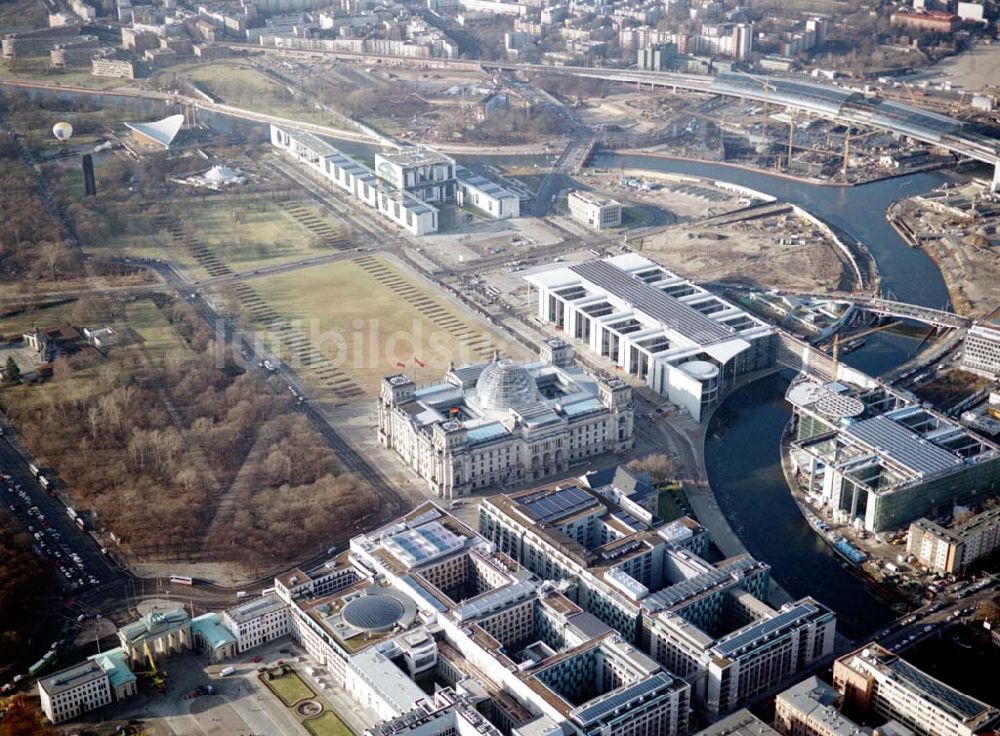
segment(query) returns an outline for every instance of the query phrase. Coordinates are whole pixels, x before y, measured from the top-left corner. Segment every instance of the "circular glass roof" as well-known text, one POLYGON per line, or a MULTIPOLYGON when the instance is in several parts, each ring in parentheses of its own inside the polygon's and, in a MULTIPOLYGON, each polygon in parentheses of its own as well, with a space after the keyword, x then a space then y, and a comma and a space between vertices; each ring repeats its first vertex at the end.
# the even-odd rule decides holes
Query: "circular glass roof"
POLYGON ((479 376, 476 387, 476 391, 481 410, 505 410, 538 400, 539 396, 535 381, 524 366, 510 359, 496 359, 487 366, 479 376))
POLYGON ((342 617, 349 624, 357 628, 372 631, 378 631, 390 629, 404 615, 404 606, 393 597, 377 594, 370 594, 349 601, 342 610, 342 617))

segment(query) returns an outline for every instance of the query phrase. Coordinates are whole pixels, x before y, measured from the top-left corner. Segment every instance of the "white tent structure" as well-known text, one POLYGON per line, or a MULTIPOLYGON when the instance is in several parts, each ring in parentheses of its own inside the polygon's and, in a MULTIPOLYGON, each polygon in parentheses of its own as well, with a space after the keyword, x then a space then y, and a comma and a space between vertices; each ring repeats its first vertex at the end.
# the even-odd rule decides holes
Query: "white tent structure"
POLYGON ((155 122, 145 123, 134 123, 124 122, 125 126, 131 130, 142 142, 158 145, 168 149, 184 123, 184 115, 176 114, 155 122))

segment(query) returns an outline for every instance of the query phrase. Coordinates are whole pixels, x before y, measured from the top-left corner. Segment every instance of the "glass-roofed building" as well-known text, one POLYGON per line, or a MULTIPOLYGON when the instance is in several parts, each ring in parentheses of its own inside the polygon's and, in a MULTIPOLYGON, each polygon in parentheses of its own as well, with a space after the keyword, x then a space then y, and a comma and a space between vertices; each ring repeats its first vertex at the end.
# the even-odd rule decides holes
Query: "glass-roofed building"
POLYGON ((571 347, 556 338, 543 344, 541 361, 524 364, 496 356, 491 362, 450 369, 441 383, 420 387, 406 375, 398 374, 383 378, 378 405, 378 436, 382 445, 392 449, 443 498, 459 498, 487 486, 508 486, 536 480, 564 471, 572 464, 597 454, 628 451, 633 443, 633 414, 631 390, 622 380, 600 381, 581 370, 574 362, 571 347))
POLYGON ((955 504, 975 504, 1000 489, 1000 447, 916 401, 912 395, 882 385, 862 387, 842 382, 821 383, 803 374, 785 393, 797 419, 791 458, 802 487, 813 505, 824 510, 834 523, 857 525, 873 533, 906 525, 921 517, 949 513, 955 504))

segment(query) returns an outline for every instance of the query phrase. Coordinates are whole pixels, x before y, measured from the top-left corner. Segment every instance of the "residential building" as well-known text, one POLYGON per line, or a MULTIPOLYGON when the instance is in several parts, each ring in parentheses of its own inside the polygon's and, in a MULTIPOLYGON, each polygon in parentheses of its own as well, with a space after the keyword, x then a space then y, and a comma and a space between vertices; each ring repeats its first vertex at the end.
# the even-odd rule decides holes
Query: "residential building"
POLYGON ((643 47, 638 49, 638 69, 646 71, 666 71, 670 68, 677 55, 677 45, 674 43, 660 43, 643 47))
POLYGON ((989 323, 976 323, 967 331, 960 365, 964 369, 993 380, 1000 377, 1000 327, 989 323))
POLYGON ((288 611, 285 602, 274 593, 250 600, 222 613, 222 624, 236 640, 238 652, 242 652, 290 634, 288 611))
POLYGON ((384 377, 378 401, 378 440, 384 446, 391 449, 442 498, 459 498, 485 487, 514 485, 544 478, 598 454, 627 451, 633 443, 633 413, 631 389, 621 380, 599 381, 577 367, 570 347, 556 338, 543 345, 541 361, 525 364, 495 355, 490 362, 449 369, 440 383, 421 387, 403 373, 384 377))
POLYGON ((136 78, 136 64, 129 60, 122 60, 111 58, 94 58, 91 62, 91 75, 99 77, 106 77, 128 79, 132 79, 136 78))
POLYGON ((949 12, 941 11, 927 11, 921 12, 897 11, 891 14, 891 22, 895 25, 900 25, 920 31, 943 33, 950 33, 956 30, 962 22, 959 16, 949 12))
POLYGON ((58 45, 67 43, 81 35, 81 26, 75 23, 53 27, 21 31, 4 35, 0 44, 3 58, 10 59, 29 57, 47 56, 58 45))
POLYGON ((1000 491, 1000 447, 916 401, 912 396, 875 382, 868 386, 858 386, 845 381, 824 384, 805 375, 792 383, 785 395, 795 414, 796 428, 791 453, 793 466, 812 505, 826 509, 834 522, 854 524, 872 532, 901 527, 921 517, 950 513, 955 504, 973 505, 1000 491))
POLYGON ((950 528, 946 528, 923 517, 910 525, 907 540, 907 553, 915 556, 920 564, 936 573, 947 575, 964 573, 967 567, 977 560, 990 554, 1000 547, 1000 509, 990 509, 950 528))
POLYGON ((647 385, 690 413, 697 422, 708 416, 718 404, 726 387, 739 376, 775 365, 778 339, 774 330, 758 318, 638 254, 631 254, 533 272, 524 278, 537 292, 538 318, 562 331, 568 340, 579 340, 595 353, 609 360, 618 368, 645 380, 647 385))
POLYGON ((997 709, 960 692, 920 670, 900 657, 874 643, 841 657, 835 662, 833 675, 834 687, 842 694, 844 710, 851 710, 871 719, 878 718, 897 721, 920 736, 972 736, 991 730, 1000 720, 1000 713, 997 709))
POLYGON ((622 223, 622 205, 617 201, 584 191, 573 191, 568 195, 567 202, 570 213, 573 218, 595 229, 602 229, 620 227, 622 223))

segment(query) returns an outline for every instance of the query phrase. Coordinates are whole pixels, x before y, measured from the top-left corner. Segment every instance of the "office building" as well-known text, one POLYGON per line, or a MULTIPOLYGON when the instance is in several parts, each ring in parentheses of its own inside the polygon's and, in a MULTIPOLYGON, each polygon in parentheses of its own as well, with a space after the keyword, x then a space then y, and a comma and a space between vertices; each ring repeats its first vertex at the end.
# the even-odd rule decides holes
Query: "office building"
POLYGON ((539 319, 563 332, 567 340, 579 340, 595 353, 611 361, 618 368, 643 379, 650 387, 701 421, 718 405, 726 387, 741 375, 775 365, 778 336, 770 326, 736 306, 635 253, 587 262, 533 271, 525 279, 537 293, 539 319))
POLYGON ((780 733, 746 709, 740 709, 720 719, 709 726, 697 732, 694 736, 781 736, 780 733))
POLYGON ((838 658, 834 666, 834 686, 843 697, 842 709, 859 713, 869 719, 894 720, 920 736, 970 736, 986 732, 997 725, 1000 715, 997 709, 964 694, 925 673, 882 647, 873 644, 838 658))
POLYGON ((277 595, 272 594, 255 598, 223 612, 222 621, 225 628, 236 639, 238 652, 243 652, 289 634, 289 623, 287 606, 277 595))
POLYGON ((542 360, 524 364, 495 355, 491 362, 450 369, 440 383, 421 387, 405 374, 384 377, 378 401, 378 438, 382 445, 393 450, 442 498, 459 498, 484 487, 514 485, 547 477, 597 454, 626 452, 633 443, 633 414, 631 389, 621 380, 599 381, 579 368, 574 362, 570 346, 555 338, 542 346, 542 360))
POLYGON ((516 195, 482 177, 456 165, 451 158, 427 148, 410 147, 387 153, 377 153, 373 170, 351 158, 315 135, 288 127, 281 127, 271 124, 271 144, 290 155, 326 183, 331 183, 364 205, 374 209, 387 219, 417 236, 437 232, 439 225, 439 207, 457 202, 467 204, 496 219, 515 217, 519 214, 516 195))
POLYGON ((960 524, 947 528, 925 518, 920 519, 910 525, 907 540, 907 553, 916 557, 918 562, 929 570, 944 575, 961 574, 975 561, 992 553, 1000 547, 1000 509, 991 509, 975 516, 960 524))
POLYGON ((792 446, 792 462, 804 491, 815 506, 827 509, 834 523, 849 523, 873 533, 906 525, 921 517, 951 513, 955 504, 973 505, 1000 489, 1000 448, 929 408, 925 408, 909 395, 879 384, 863 387, 842 382, 822 383, 804 375, 791 385, 785 395, 795 413, 796 433, 792 446))
POLYGON ((128 60, 121 60, 113 58, 93 58, 91 62, 91 72, 92 76, 127 79, 135 79, 137 75, 137 66, 135 62, 128 60))
POLYGON ((841 713, 838 708, 842 696, 839 691, 815 677, 811 676, 779 694, 775 702, 775 727, 785 736, 871 736, 871 728, 860 728, 856 723, 841 713))
POLYGON ((568 195, 567 202, 571 217, 597 230, 609 228, 620 227, 622 223, 622 205, 617 201, 588 192, 582 191, 573 191, 568 195))
POLYGON ((480 531, 501 550, 544 579, 567 581, 573 601, 644 650, 670 672, 691 683, 691 700, 711 718, 730 713, 832 653, 835 624, 834 612, 809 597, 775 610, 764 602, 769 583, 769 567, 744 554, 712 564, 702 557, 708 552, 708 532, 686 517, 666 525, 629 495, 609 490, 605 480, 586 476, 571 484, 489 497, 480 504, 479 515, 480 531))
POLYGON ((409 147, 390 152, 377 152, 375 156, 375 172, 378 177, 423 202, 441 203, 454 201, 456 193, 455 162, 449 157, 425 147, 409 147))
POLYGON ((118 647, 102 654, 95 655, 76 665, 39 679, 37 684, 41 708, 49 721, 55 724, 76 718, 85 713, 136 694, 136 677, 129 667, 126 655, 118 647))
POLYGON ((291 636, 305 647, 355 702, 379 716, 366 732, 382 736, 410 733, 428 736, 469 732, 488 735, 537 736, 544 733, 621 734, 628 736, 687 733, 690 687, 567 597, 558 581, 544 581, 439 506, 428 502, 389 524, 351 540, 349 549, 310 572, 295 570, 275 579, 275 593, 288 607, 291 636), (433 676, 443 687, 431 697, 414 680, 433 676))
POLYGON ((967 331, 960 365, 964 369, 992 380, 1000 377, 1000 327, 987 323, 976 323, 967 331))

